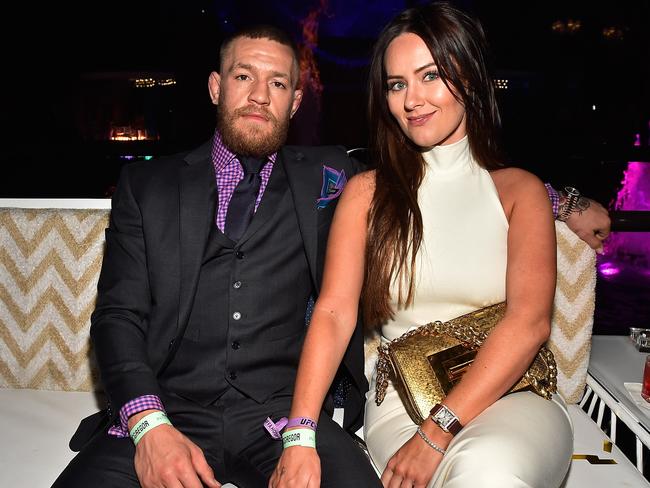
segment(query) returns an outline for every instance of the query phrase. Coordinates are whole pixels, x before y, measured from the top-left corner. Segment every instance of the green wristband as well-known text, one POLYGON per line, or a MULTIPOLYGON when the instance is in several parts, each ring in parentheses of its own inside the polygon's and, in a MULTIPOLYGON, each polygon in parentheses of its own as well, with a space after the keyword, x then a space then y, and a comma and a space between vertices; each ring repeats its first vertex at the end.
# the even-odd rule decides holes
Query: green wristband
POLYGON ((301 446, 315 448, 316 446, 315 431, 310 429, 295 429, 287 431, 282 434, 283 444, 283 448, 286 448, 294 446, 301 446))
POLYGON ((160 425, 165 424, 172 425, 165 413, 160 411, 156 411, 145 416, 132 428, 129 434, 136 446, 144 435, 150 430, 160 425))

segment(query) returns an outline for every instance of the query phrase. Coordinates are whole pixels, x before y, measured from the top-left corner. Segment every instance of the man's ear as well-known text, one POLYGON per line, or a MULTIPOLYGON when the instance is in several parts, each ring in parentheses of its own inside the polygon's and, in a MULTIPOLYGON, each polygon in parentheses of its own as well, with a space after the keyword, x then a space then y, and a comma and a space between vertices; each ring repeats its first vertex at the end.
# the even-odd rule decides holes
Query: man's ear
POLYGON ((220 87, 221 78, 220 80, 220 74, 214 71, 209 74, 208 86, 210 97, 214 105, 218 105, 219 101, 220 87))
POLYGON ((294 91, 293 98, 292 106, 290 114, 290 118, 291 116, 291 119, 298 109, 301 103, 303 95, 303 91, 298 89, 294 91))

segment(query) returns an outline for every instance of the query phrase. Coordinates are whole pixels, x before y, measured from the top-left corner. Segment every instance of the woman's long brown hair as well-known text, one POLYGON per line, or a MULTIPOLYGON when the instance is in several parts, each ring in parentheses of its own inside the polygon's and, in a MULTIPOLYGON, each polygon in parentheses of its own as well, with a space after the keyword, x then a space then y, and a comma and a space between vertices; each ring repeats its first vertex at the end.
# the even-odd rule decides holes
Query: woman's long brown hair
POLYGON ((371 159, 375 168, 375 189, 368 217, 368 233, 364 282, 361 300, 366 327, 375 328, 394 317, 390 291, 392 282, 398 286, 397 307, 405 307, 413 303, 416 269, 416 256, 422 242, 423 222, 417 199, 418 191, 425 172, 425 163, 421 154, 423 150, 406 137, 389 111, 386 97, 388 89, 384 64, 385 53, 391 41, 405 32, 416 34, 426 43, 437 65, 441 79, 466 109, 466 128, 471 152, 475 160, 485 169, 495 169, 502 166, 500 153, 497 146, 497 137, 500 121, 492 78, 488 75, 485 36, 479 22, 443 1, 406 10, 393 19, 383 30, 374 48, 370 66, 368 112, 370 127, 369 147, 371 159))

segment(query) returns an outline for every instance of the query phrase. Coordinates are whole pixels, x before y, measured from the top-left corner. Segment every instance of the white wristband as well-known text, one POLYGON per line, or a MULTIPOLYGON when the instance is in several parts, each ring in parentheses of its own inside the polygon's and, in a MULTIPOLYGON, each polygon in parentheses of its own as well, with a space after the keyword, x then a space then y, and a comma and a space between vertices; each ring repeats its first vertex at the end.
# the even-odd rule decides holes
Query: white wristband
POLYGON ((286 431, 282 434, 283 448, 286 448, 294 446, 301 446, 315 448, 316 446, 316 434, 314 430, 301 428, 303 429, 295 429, 286 431))
POLYGON ((136 423, 129 433, 130 436, 136 446, 144 435, 150 430, 160 425, 167 424, 172 425, 165 413, 160 411, 156 411, 145 416, 136 423))

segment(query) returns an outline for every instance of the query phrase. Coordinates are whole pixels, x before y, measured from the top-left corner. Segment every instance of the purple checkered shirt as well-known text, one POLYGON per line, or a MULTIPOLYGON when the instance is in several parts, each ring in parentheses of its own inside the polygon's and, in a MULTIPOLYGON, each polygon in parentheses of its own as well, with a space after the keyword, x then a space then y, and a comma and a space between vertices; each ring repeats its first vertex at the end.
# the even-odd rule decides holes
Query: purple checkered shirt
MULTIPOLYGON (((215 170, 218 193, 218 207, 216 219, 217 226, 223 233, 225 225, 227 211, 229 203, 235 188, 239 182, 243 177, 243 170, 235 154, 225 147, 218 132, 215 133, 212 150, 212 159, 215 170)), ((260 172, 261 182, 259 193, 255 205, 255 211, 257 210, 267 185, 275 162, 277 157, 277 152, 268 157, 268 161, 264 166, 260 172)))
MULTIPOLYGON (((215 131, 211 153, 211 157, 215 170, 218 193, 218 209, 216 219, 216 224, 220 231, 224 231, 226 216, 229 203, 235 188, 243 176, 243 170, 235 154, 225 147, 218 131, 215 131)), ((137 413, 151 409, 165 411, 160 398, 154 395, 144 395, 127 402, 119 411, 120 423, 110 427, 108 433, 121 438, 128 437, 128 419, 137 413)), ((255 206, 255 212, 260 203, 277 157, 277 152, 268 157, 268 161, 260 171, 261 183, 255 206)))
POLYGON ((121 408, 119 414, 120 422, 110 427, 107 434, 122 438, 129 437, 128 424, 128 419, 133 415, 140 412, 151 409, 159 410, 165 412, 164 407, 159 397, 155 395, 144 395, 128 402, 121 408))
POLYGON ((552 205, 553 215, 556 220, 559 214, 560 198, 560 194, 548 183, 544 183, 549 196, 552 205))

